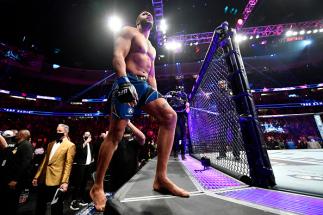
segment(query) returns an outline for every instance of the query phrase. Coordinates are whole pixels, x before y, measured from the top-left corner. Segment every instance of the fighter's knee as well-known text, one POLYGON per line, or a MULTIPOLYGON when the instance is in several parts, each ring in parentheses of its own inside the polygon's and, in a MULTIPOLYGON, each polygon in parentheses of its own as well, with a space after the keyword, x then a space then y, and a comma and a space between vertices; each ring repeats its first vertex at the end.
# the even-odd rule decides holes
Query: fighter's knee
POLYGON ((114 144, 112 145, 119 146, 117 145, 121 142, 122 138, 122 135, 116 135, 113 139, 112 143, 114 144))
POLYGON ((121 130, 116 130, 113 132, 111 132, 111 136, 107 138, 109 139, 110 139, 110 140, 115 147, 116 149, 118 145, 121 141, 123 136, 123 131, 121 130))
POLYGON ((172 125, 176 124, 177 118, 177 114, 174 110, 170 109, 171 110, 168 110, 163 114, 161 118, 161 122, 166 124, 168 125, 172 125))

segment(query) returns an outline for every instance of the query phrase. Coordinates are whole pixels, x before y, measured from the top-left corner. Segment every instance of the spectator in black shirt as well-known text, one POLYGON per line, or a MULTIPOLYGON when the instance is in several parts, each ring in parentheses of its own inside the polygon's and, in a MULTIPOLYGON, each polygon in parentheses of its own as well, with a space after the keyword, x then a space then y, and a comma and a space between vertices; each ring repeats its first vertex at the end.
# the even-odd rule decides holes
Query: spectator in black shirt
POLYGON ((33 149, 31 143, 29 142, 30 136, 30 132, 27 130, 20 130, 16 136, 17 142, 8 159, 5 165, 5 169, 6 173, 5 178, 1 186, 0 197, 0 208, 6 213, 11 214, 15 214, 17 209, 20 193, 31 183, 31 177, 32 161, 33 149))

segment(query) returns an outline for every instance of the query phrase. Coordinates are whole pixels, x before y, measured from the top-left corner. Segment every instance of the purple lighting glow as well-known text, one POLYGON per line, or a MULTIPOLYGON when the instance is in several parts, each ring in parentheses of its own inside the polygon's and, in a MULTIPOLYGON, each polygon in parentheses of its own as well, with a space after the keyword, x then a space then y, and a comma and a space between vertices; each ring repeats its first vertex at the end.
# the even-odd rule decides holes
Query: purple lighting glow
MULTIPOLYGON (((253 39, 263 38, 275 36, 280 36, 288 30, 293 29, 304 29, 308 33, 312 33, 312 31, 307 31, 316 28, 323 28, 323 19, 318 19, 320 20, 315 20, 303 22, 291 23, 278 24, 272 25, 262 26, 243 28, 239 29, 239 33, 245 35, 250 38, 252 36, 253 39)), ((189 45, 190 43, 194 44, 196 41, 200 44, 205 44, 210 43, 214 32, 202 32, 204 33, 186 34, 179 35, 173 36, 169 36, 167 40, 175 40, 182 43, 184 45, 189 45)))
POLYGON ((242 23, 241 25, 237 25, 236 28, 239 30, 247 20, 249 16, 252 12, 256 5, 258 1, 259 0, 249 0, 249 1, 246 6, 243 12, 243 18, 242 23))
POLYGON ((260 44, 263 45, 267 44, 267 42, 268 41, 264 40, 263 41, 262 40, 260 44))
POLYGON ((163 37, 166 35, 164 33, 161 28, 160 30, 160 25, 163 18, 163 0, 152 0, 152 3, 154 11, 155 17, 154 15, 154 20, 156 24, 157 40, 159 46, 163 45, 164 43, 163 37))
POLYGON ((323 199, 307 196, 289 193, 279 192, 271 190, 260 189, 256 188, 249 188, 251 189, 246 189, 226 192, 219 194, 228 197, 240 200, 245 201, 264 206, 277 209, 294 213, 298 214, 319 215, 323 215, 323 199))
POLYGON ((243 24, 243 20, 242 19, 238 19, 237 24, 237 25, 242 26, 243 24))
POLYGON ((252 93, 257 92, 270 92, 285 91, 289 91, 301 89, 312 89, 319 88, 323 86, 323 83, 318 83, 320 84, 314 84, 304 85, 289 87, 275 88, 271 88, 255 89, 251 90, 252 93))
POLYGON ((203 168, 200 162, 197 160, 189 156, 188 155, 186 160, 181 162, 184 164, 184 165, 188 170, 197 180, 202 186, 204 188, 208 190, 214 190, 226 188, 236 187, 243 186, 244 184, 228 176, 221 172, 214 169, 215 168, 210 168, 204 171, 197 171, 195 170, 200 170, 203 168))

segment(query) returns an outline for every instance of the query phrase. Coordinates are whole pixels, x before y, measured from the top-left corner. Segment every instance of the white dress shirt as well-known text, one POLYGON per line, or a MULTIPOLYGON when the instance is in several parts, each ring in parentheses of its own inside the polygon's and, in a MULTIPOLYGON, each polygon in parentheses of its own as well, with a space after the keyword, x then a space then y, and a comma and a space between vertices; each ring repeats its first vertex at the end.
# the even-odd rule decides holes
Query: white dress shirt
POLYGON ((92 159, 91 156, 91 152, 90 148, 89 143, 86 144, 87 150, 87 156, 85 165, 89 165, 90 164, 92 159))
POLYGON ((49 160, 51 160, 51 159, 61 144, 62 143, 59 143, 55 142, 50 153, 49 160))

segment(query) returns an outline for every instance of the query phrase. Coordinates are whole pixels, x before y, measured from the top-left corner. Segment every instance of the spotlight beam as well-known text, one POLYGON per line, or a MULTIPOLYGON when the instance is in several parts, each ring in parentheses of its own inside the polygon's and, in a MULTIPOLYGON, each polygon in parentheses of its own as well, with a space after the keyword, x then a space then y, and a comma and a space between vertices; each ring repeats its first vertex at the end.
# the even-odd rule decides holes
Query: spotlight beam
POLYGON ((109 17, 107 22, 108 22, 107 24, 109 29, 113 32, 115 33, 121 30, 123 23, 122 25, 122 21, 119 17, 115 16, 110 16, 112 17, 109 17))

